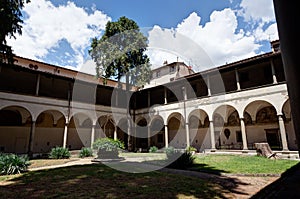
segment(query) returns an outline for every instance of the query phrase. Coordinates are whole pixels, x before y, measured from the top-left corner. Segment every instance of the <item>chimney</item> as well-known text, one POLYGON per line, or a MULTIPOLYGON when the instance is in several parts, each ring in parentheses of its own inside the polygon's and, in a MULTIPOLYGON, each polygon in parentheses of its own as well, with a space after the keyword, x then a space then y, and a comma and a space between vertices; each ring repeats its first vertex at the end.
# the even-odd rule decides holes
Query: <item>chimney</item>
POLYGON ((280 52, 280 44, 279 40, 277 40, 269 42, 271 43, 272 50, 275 54, 275 52, 280 52))

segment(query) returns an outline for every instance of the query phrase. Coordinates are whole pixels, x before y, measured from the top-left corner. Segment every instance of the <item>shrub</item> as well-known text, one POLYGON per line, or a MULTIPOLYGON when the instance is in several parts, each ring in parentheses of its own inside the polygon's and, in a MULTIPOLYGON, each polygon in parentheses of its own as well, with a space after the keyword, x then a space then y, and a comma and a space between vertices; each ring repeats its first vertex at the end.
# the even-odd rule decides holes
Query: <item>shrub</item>
POLYGON ((158 151, 158 148, 155 146, 151 146, 149 149, 150 154, 151 153, 154 153, 158 151))
POLYGON ((186 148, 187 153, 188 152, 197 152, 197 149, 195 147, 189 146, 186 148))
POLYGON ((125 147, 124 148, 124 143, 121 141, 117 139, 118 140, 111 139, 113 138, 109 138, 105 137, 107 138, 100 138, 96 140, 93 144, 93 149, 104 149, 108 151, 111 151, 117 149, 124 149, 125 147))
POLYGON ((59 147, 55 147, 54 149, 53 147, 50 153, 49 158, 54 159, 66 159, 70 158, 71 155, 68 149, 68 148, 59 147))
POLYGON ((93 152, 91 148, 87 147, 83 147, 80 151, 79 156, 80 158, 87 157, 92 157, 93 156, 93 152))
POLYGON ((170 163, 167 167, 172 168, 181 169, 185 169, 190 167, 193 166, 195 158, 192 154, 191 152, 187 152, 187 151, 183 153, 181 152, 176 152, 176 151, 171 155, 167 155, 168 159, 168 161, 171 161, 171 165, 170 163))
POLYGON ((124 149, 124 144, 123 142, 119 140, 115 140, 110 138, 98 138, 93 144, 93 148, 98 150, 98 152, 97 154, 99 159, 107 159, 118 158, 119 151, 120 149, 124 149))
POLYGON ((175 152, 175 148, 171 146, 165 149, 165 151, 167 156, 170 156, 174 154, 175 152))
POLYGON ((28 156, 19 156, 15 154, 0 154, 0 173, 1 175, 5 175, 18 174, 27 171, 27 169, 30 164, 28 156))

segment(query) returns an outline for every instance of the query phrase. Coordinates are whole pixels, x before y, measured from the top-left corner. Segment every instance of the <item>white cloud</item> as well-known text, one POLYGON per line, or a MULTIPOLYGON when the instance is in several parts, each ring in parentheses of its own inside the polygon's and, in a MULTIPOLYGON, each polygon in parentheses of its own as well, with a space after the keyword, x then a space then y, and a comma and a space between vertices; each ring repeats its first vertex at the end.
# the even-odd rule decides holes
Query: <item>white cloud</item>
POLYGON ((274 8, 273 4, 273 0, 242 0, 241 4, 240 5, 242 9, 241 10, 240 14, 244 17, 245 21, 250 21, 250 20, 266 22, 274 22, 275 20, 274 8))
MULTIPOLYGON (((210 19, 204 26, 200 25, 201 18, 196 13, 192 13, 178 25, 176 29, 172 30, 163 30, 158 27, 154 28, 149 34, 149 47, 158 46, 176 52, 184 57, 184 60, 189 60, 197 72, 217 65, 221 65, 226 63, 240 60, 255 55, 255 50, 259 49, 259 44, 255 43, 255 39, 254 35, 247 35, 244 30, 237 30, 238 22, 235 13, 230 9, 227 8, 221 11, 215 11, 211 14, 210 19)), ((160 60, 161 64, 164 60, 160 60)))
POLYGON ((254 31, 254 33, 253 33, 257 41, 261 41, 266 40, 273 41, 278 39, 279 38, 278 34, 277 25, 278 24, 274 23, 270 25, 266 28, 264 30, 263 25, 265 24, 261 23, 254 31))
MULTIPOLYGON (((84 58, 84 51, 90 44, 90 39, 99 35, 104 28, 106 23, 111 19, 108 16, 99 11, 93 9, 90 15, 84 8, 78 7, 72 2, 68 2, 66 5, 54 6, 50 1, 42 0, 35 0, 25 5, 24 12, 29 17, 24 20, 22 36, 17 36, 16 40, 11 39, 8 43, 13 47, 15 53, 18 55, 33 59, 43 58, 43 57, 47 56, 50 50, 58 46, 60 41, 66 41, 74 52, 73 57, 74 61, 78 66, 82 65, 84 58)), ((67 60, 62 60, 63 62, 67 60)))

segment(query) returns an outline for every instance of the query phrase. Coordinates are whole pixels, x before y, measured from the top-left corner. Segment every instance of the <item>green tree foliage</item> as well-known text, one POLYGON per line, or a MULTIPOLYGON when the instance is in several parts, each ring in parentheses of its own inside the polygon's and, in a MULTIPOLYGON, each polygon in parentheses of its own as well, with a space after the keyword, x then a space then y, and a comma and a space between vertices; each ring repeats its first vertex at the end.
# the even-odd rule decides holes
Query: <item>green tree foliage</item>
POLYGON ((11 37, 15 38, 15 34, 22 34, 22 26, 21 24, 23 23, 21 10, 24 6, 25 3, 29 3, 31 1, 29 0, 0 0, 0 54, 0 63, 6 61, 11 64, 13 63, 13 56, 12 49, 9 45, 8 47, 6 39, 7 37, 11 38, 11 37))
POLYGON ((133 85, 142 86, 150 80, 150 76, 151 72, 150 68, 149 59, 145 53, 147 46, 147 38, 141 33, 139 28, 136 22, 125 17, 120 17, 118 21, 114 22, 107 22, 104 34, 100 39, 94 38, 91 44, 91 48, 89 52, 92 58, 96 63, 96 67, 97 77, 102 76, 105 80, 112 77, 117 79, 120 82, 121 77, 126 77, 126 82, 127 86, 129 83, 133 85))

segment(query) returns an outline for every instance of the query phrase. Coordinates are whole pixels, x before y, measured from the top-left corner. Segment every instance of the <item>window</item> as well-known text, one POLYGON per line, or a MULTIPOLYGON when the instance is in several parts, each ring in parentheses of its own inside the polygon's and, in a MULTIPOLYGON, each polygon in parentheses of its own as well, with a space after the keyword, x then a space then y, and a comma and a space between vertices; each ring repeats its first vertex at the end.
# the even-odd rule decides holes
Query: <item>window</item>
POLYGON ((241 131, 236 131, 236 141, 238 142, 242 142, 242 135, 241 131))
POLYGON ((176 68, 175 66, 170 66, 169 68, 169 72, 172 73, 174 73, 176 68))
POLYGON ((160 71, 157 71, 156 73, 156 77, 160 77, 160 71))

